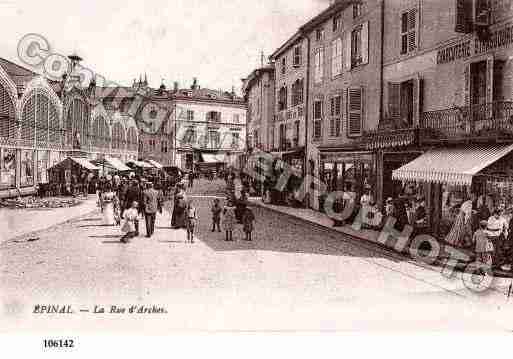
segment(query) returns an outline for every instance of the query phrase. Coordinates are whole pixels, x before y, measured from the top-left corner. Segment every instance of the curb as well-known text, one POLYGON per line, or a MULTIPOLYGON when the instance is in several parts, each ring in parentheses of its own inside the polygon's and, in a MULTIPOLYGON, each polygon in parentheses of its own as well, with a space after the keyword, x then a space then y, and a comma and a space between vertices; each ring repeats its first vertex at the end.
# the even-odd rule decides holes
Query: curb
MULTIPOLYGON (((432 264, 428 264, 417 260, 409 255, 402 252, 399 252, 388 246, 373 241, 361 236, 357 236, 346 232, 337 230, 331 227, 327 227, 311 220, 278 210, 277 209, 268 207, 257 201, 251 201, 249 204, 255 206, 296 219, 303 221, 316 227, 321 228, 329 232, 344 235, 354 240, 358 240, 365 244, 365 248, 370 249, 366 246, 371 246, 379 248, 384 251, 406 259, 408 263, 424 268, 435 267, 439 268, 442 265, 460 271, 464 271, 471 262, 464 262, 466 263, 459 262, 454 266, 450 266, 443 263, 444 257, 440 257, 432 264)), ((501 278, 513 278, 513 273, 500 270, 494 270, 494 276, 501 278)))
POLYGON ((65 224, 69 222, 72 222, 82 217, 90 214, 96 211, 98 209, 96 208, 89 211, 87 211, 76 216, 74 216, 66 220, 57 222, 43 228, 37 229, 29 232, 17 234, 10 238, 4 239, 0 241, 0 244, 11 242, 12 242, 20 238, 31 236, 42 231, 45 231, 57 226, 59 226, 65 224))

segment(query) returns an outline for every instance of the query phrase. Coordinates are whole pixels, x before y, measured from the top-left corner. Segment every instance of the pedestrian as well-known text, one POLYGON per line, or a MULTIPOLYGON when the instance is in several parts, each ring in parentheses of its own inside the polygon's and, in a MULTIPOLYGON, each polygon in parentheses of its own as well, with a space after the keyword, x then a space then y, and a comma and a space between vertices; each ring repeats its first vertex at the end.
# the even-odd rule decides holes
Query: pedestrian
MULTIPOLYGON (((126 193, 123 207, 123 211, 126 210, 130 209, 133 203, 135 202, 139 205, 138 206, 137 208, 139 213, 141 213, 141 209, 140 211, 141 206, 139 201, 141 197, 141 195, 138 183, 134 180, 132 180, 132 181, 129 188, 128 188, 126 193)), ((139 234, 139 221, 137 220, 135 221, 136 231, 136 236, 140 235, 139 234)))
POLYGON ((243 230, 245 234, 245 239, 248 241, 252 241, 252 232, 254 228, 253 222, 255 221, 255 217, 253 211, 248 207, 246 207, 243 214, 243 218, 242 220, 243 226, 243 230))
POLYGON ((120 201, 117 194, 114 191, 113 206, 113 210, 115 223, 119 226, 121 222, 122 213, 121 210, 121 206, 120 201))
POLYGON ((174 229, 185 228, 185 213, 187 197, 185 191, 185 187, 182 183, 178 183, 175 192, 173 202, 173 211, 171 221, 171 227, 174 229))
POLYGON ((196 209, 193 204, 190 200, 187 205, 186 214, 186 223, 187 235, 187 239, 189 243, 194 243, 194 230, 198 219, 197 216, 196 209))
POLYGON ((121 238, 121 243, 127 243, 133 238, 137 236, 138 220, 138 201, 133 201, 131 207, 125 211, 123 215, 125 221, 121 229, 125 233, 121 238))
POLYGON ((483 219, 480 223, 480 228, 474 233, 473 238, 473 242, 475 246, 476 258, 477 261, 490 267, 491 268, 493 264, 493 257, 494 247, 492 241, 488 237, 486 230, 489 222, 483 219))
POLYGON ((191 188, 193 187, 194 177, 193 172, 189 172, 188 175, 188 187, 191 188))
POLYGON ((156 214, 160 207, 160 213, 162 212, 162 208, 159 204, 160 199, 157 191, 153 187, 153 185, 150 181, 147 185, 147 189, 145 190, 143 195, 144 201, 145 218, 146 228, 147 233, 146 237, 150 238, 154 234, 156 214))
POLYGON ((235 226, 236 220, 235 211, 235 207, 231 199, 228 199, 227 204, 224 208, 223 213, 223 225, 226 235, 226 241, 233 241, 233 230, 235 226))
POLYGON ((493 244, 494 250, 493 262, 494 266, 499 267, 503 264, 502 261, 504 260, 503 255, 503 251, 505 239, 508 237, 508 227, 509 223, 506 221, 502 215, 502 209, 498 209, 494 210, 493 214, 487 222, 487 227, 488 235, 493 244))
POLYGON ((215 198, 212 205, 211 209, 212 215, 212 232, 215 232, 217 226, 218 233, 219 232, 221 232, 220 226, 221 216, 222 209, 220 205, 220 200, 217 198, 215 198))

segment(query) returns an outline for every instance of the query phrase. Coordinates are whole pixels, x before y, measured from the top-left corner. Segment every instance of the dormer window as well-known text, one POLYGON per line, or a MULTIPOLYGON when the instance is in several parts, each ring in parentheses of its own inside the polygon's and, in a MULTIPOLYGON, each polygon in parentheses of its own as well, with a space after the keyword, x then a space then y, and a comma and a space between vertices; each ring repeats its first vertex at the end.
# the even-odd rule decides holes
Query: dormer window
POLYGON ((336 32, 341 29, 341 14, 338 14, 334 16, 333 21, 333 32, 336 32))
POLYGON ((319 28, 318 30, 317 28, 315 35, 316 33, 315 38, 316 36, 316 41, 322 41, 324 37, 324 30, 323 28, 319 28))

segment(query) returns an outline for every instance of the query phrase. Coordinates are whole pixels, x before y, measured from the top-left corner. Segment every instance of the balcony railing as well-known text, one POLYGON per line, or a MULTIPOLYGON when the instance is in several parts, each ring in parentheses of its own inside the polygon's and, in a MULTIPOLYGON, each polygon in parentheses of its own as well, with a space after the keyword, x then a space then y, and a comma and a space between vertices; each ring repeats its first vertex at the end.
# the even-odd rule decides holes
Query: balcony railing
POLYGON ((435 111, 424 112, 421 117, 420 128, 429 131, 434 139, 475 138, 513 138, 513 102, 509 101, 501 101, 497 102, 447 109, 435 111))

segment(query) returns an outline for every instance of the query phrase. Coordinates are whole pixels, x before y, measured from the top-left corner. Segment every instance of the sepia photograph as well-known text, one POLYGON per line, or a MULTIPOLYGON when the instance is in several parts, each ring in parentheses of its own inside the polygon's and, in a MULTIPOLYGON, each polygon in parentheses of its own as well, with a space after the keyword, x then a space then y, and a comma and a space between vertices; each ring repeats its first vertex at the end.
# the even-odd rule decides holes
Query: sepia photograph
POLYGON ((0 0, 0 321, 1 342, 18 335, 36 335, 39 352, 77 351, 81 337, 90 334, 137 336, 279 334, 330 333, 511 333, 513 329, 513 0, 249 0, 61 1, 0 0))

